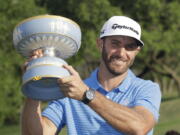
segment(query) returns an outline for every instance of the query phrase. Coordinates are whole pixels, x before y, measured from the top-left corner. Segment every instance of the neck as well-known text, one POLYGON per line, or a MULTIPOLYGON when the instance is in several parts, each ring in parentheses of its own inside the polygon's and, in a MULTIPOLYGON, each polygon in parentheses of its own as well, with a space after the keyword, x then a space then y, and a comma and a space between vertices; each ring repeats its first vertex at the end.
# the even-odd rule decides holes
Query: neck
POLYGON ((114 75, 109 72, 104 66, 100 65, 98 75, 98 79, 100 83, 103 87, 104 89, 109 91, 115 88, 124 80, 127 75, 127 73, 128 71, 125 72, 119 75, 114 75))

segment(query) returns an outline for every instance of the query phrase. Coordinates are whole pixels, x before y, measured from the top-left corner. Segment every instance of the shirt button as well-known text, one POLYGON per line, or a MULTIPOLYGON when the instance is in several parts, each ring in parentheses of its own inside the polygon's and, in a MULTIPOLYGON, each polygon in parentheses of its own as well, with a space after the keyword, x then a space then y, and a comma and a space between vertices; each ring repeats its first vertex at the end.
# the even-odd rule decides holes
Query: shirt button
POLYGON ((110 98, 107 94, 106 98, 110 99, 110 98))

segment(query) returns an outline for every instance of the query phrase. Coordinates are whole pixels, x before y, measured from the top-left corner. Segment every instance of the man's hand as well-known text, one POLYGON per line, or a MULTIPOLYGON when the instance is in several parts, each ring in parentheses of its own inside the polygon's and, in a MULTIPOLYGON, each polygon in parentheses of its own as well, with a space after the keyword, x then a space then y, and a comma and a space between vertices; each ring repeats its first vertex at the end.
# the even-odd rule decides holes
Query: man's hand
POLYGON ((80 77, 78 72, 76 71, 75 70, 72 66, 67 65, 63 65, 63 67, 69 71, 71 75, 70 76, 58 79, 58 82, 61 90, 66 97, 72 98, 78 100, 82 100, 83 98, 84 92, 89 89, 87 85, 84 83, 80 77))
POLYGON ((34 50, 31 54, 29 58, 24 64, 22 67, 22 72, 24 73, 26 70, 28 63, 34 59, 38 58, 43 56, 43 50, 41 49, 36 49, 38 50, 34 50))

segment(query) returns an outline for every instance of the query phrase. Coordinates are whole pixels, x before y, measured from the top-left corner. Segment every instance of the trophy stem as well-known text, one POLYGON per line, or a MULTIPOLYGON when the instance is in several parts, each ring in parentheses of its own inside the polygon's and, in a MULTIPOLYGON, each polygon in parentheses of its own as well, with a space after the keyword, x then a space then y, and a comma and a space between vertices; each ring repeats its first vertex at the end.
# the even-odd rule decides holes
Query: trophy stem
POLYGON ((56 56, 55 53, 55 48, 53 47, 45 47, 44 49, 43 47, 43 52, 44 56, 48 56, 55 57, 56 56))

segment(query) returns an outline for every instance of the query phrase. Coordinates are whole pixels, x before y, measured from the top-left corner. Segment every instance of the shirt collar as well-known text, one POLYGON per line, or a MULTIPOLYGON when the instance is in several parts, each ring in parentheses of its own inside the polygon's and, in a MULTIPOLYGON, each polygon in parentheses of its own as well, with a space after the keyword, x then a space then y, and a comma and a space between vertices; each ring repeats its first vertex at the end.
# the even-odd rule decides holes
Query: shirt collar
MULTIPOLYGON (((123 93, 127 91, 127 90, 131 84, 133 79, 136 77, 133 72, 129 69, 128 68, 128 72, 127 75, 120 85, 116 88, 118 91, 123 92, 123 93)), ((89 80, 90 78, 89 85, 90 87, 97 90, 97 89, 102 88, 102 85, 99 83, 98 78, 98 70, 99 72, 98 68, 94 70, 91 74, 89 80)))
POLYGON ((133 79, 136 77, 133 72, 129 69, 128 68, 128 72, 127 75, 120 85, 118 87, 119 91, 124 93, 125 92, 126 92, 129 87, 132 83, 133 79))
POLYGON ((96 69, 91 73, 90 80, 91 80, 89 86, 92 88, 97 90, 98 88, 102 87, 98 80, 98 68, 96 69))

